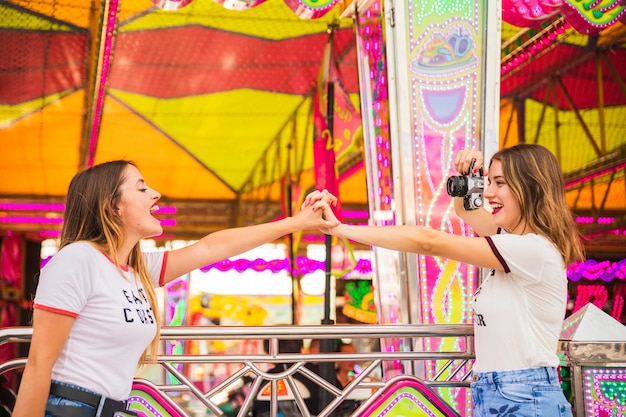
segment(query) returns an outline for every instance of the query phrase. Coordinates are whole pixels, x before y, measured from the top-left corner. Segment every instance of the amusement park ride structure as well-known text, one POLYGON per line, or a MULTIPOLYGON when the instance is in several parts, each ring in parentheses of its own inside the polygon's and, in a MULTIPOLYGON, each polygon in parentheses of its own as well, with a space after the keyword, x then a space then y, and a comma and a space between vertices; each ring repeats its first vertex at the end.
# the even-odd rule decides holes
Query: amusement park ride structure
MULTIPOLYGON (((35 242, 58 236, 67 182, 77 170, 113 158, 135 159, 151 186, 163 193, 160 216, 166 232, 156 241, 191 240, 220 229, 271 220, 289 214, 303 194, 315 186, 312 158, 312 109, 327 31, 335 27, 333 54, 346 96, 358 103, 357 47, 351 19, 337 21, 338 12, 304 22, 278 0, 251 2, 245 15, 208 0, 159 2, 102 0, 85 7, 72 0, 43 1, 1 0, 0 5, 0 71, 0 239, 18 233, 35 242), (174 15, 154 5, 181 5, 174 15)), ((586 35, 572 29, 566 18, 556 15, 523 29, 503 22, 500 61, 500 148, 522 142, 543 144, 555 153, 565 173, 567 200, 577 218, 589 258, 612 261, 626 259, 626 129, 626 28, 621 21, 586 35)), ((363 138, 348 135, 351 141, 336 162, 345 223, 366 223, 369 213, 363 138)), ((321 330, 265 329, 261 327, 252 329, 257 334, 231 334, 242 339, 270 339, 276 345, 279 338, 318 336, 321 330)), ((452 387, 467 387, 466 365, 472 356, 470 340, 448 360, 459 360, 449 373, 460 376, 461 382, 452 382, 452 387)), ((399 327, 387 328, 382 322, 377 331, 356 327, 345 330, 334 326, 328 337, 369 330, 366 337, 397 338, 399 327)), ((395 363, 447 355, 444 351, 396 351, 395 363)), ((225 327, 216 335, 209 329, 171 329, 175 338, 224 337, 225 327)), ((26 341, 28 335, 21 328, 3 330, 1 342, 26 341)), ((265 355, 230 359, 266 378, 252 363, 270 359, 265 355)), ((436 327, 410 326, 403 338, 420 338, 436 327)), ((184 382, 174 363, 188 359, 169 357, 162 361, 172 375, 184 382)), ((472 333, 469 325, 458 325, 452 337, 470 337, 472 333)), ((189 388, 211 408, 208 394, 189 388)), ((24 364, 8 361, 1 371, 8 371, 24 364)), ((361 358, 382 361, 388 351, 361 358)), ((41 263, 37 253, 31 267, 37 271, 41 263)), ((341 401, 350 393, 334 391, 341 401)), ((317 241, 322 237, 312 232, 307 238, 317 241)), ((299 357, 286 358, 301 367, 299 357)))
MULTIPOLYGON (((328 25, 338 17, 332 13, 305 22, 278 2, 267 2, 245 12, 256 24, 244 26, 238 13, 207 1, 184 2, 181 15, 190 23, 185 26, 148 1, 122 2, 116 15, 106 8, 118 2, 102 1, 102 11, 95 4, 93 12, 56 1, 53 6, 17 0, 2 2, 2 13, 12 17, 2 33, 6 64, 7 97, 0 93, 6 112, 1 116, 0 147, 3 183, 0 188, 0 230, 23 233, 37 240, 54 235, 59 225, 65 189, 73 172, 97 160, 124 156, 137 160, 153 186, 161 191, 165 232, 159 240, 194 239, 221 228, 270 220, 285 214, 284 186, 301 193, 313 187, 310 137, 300 133, 310 127, 310 103, 316 80, 320 56, 328 25), (212 26, 229 34, 227 51, 207 42, 202 46, 215 49, 214 59, 229 59, 241 65, 216 68, 197 49, 189 48, 189 38, 203 36, 212 26), (259 32, 288 48, 306 48, 309 55, 293 50, 290 67, 273 65, 269 59, 277 59, 266 44, 248 36, 259 32), (81 115, 61 130, 54 120, 52 101, 81 115), (216 146, 210 149, 205 135, 192 130, 199 129, 210 120, 216 146), (39 87, 29 82, 33 67, 46 74, 39 87), (23 28, 39 26, 41 30, 26 43, 23 28), (265 64, 254 56, 245 56, 253 48, 263 48, 265 64), (305 79, 297 81, 287 74, 297 65, 305 79), (109 68, 106 85, 96 85, 93 80, 109 68), (69 94, 84 91, 84 95, 68 108, 69 94), (129 79, 128 66, 134 64, 142 76, 129 79), (193 128, 170 125, 178 115, 193 128), (59 67, 64 56, 74 59, 74 67, 59 67), (180 103, 180 112, 157 114, 177 110, 158 103, 180 103), (151 125, 152 133, 145 136, 137 122, 151 125), (241 93, 241 88, 258 89, 272 94, 241 93), (182 151, 187 159, 171 162, 163 157, 175 158, 182 151), (257 123, 260 129, 243 131, 237 129, 257 123), (9 140, 16 133, 25 138, 22 143, 9 140), (177 50, 158 40, 164 35, 177 50), (103 49, 106 36, 110 36, 110 50, 103 49), (286 102, 285 93, 301 99, 286 102), (212 161, 207 153, 223 161, 221 165, 212 161), (300 36, 300 46, 289 40, 300 36), (280 117, 275 117, 274 107, 280 108, 280 117), (194 82, 202 87, 193 91, 194 82)), ((567 176, 568 202, 578 217, 590 258, 615 260, 626 258, 624 175, 626 144, 623 126, 626 103, 626 27, 620 22, 591 35, 576 33, 558 13, 552 19, 524 28, 502 23, 500 147, 520 141, 543 144, 554 150, 567 176)), ((362 142, 357 141, 337 162, 345 222, 365 223, 368 213, 362 142)), ((336 36, 335 59, 348 93, 355 97, 358 91, 355 44, 351 19, 341 19, 336 36)))
POLYGON ((626 75, 623 69, 626 62, 626 27, 621 22, 588 37, 567 29, 568 23, 559 15, 552 20, 535 27, 522 29, 507 38, 503 35, 501 67, 501 146, 507 146, 516 140, 542 144, 553 149, 565 173, 568 204, 578 218, 581 232, 585 239, 588 258, 624 259, 626 244, 626 199, 624 195, 626 159, 626 143, 623 131, 623 121, 626 116, 626 75), (529 100, 535 102, 532 109, 526 106, 529 100), (516 119, 526 123, 514 123, 516 119))

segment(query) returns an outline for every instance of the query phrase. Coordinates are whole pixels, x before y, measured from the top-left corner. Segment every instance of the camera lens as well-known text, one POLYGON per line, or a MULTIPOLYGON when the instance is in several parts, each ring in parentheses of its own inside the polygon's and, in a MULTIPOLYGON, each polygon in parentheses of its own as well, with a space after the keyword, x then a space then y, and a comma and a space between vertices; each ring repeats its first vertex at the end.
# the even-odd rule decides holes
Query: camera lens
POLYGON ((461 176, 452 176, 448 178, 447 185, 447 192, 449 196, 456 197, 462 197, 467 193, 468 189, 468 184, 467 177, 461 176))

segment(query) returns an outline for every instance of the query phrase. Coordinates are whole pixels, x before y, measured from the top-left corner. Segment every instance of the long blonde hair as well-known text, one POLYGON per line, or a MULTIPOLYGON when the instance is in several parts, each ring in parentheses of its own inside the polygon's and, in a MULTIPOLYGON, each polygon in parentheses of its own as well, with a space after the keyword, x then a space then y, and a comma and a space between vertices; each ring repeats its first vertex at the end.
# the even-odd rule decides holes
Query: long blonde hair
POLYGON ((562 172, 556 158, 549 150, 542 146, 533 144, 519 144, 499 151, 493 155, 491 162, 497 160, 501 162, 504 178, 519 201, 522 218, 526 223, 526 227, 548 238, 558 249, 566 266, 575 261, 583 260, 585 256, 582 241, 575 221, 565 199, 565 184, 562 172))
MULTIPOLYGON (((120 218, 113 214, 116 200, 120 198, 119 186, 124 182, 124 170, 128 165, 136 166, 132 161, 118 160, 96 165, 75 175, 70 184, 66 198, 65 216, 60 238, 60 249, 73 242, 83 241, 90 242, 97 246, 108 255, 120 270, 122 269, 117 260, 117 253, 126 237, 120 218)), ((158 353, 160 324, 160 317, 155 289, 146 265, 138 242, 133 248, 129 257, 128 264, 145 289, 148 301, 154 313, 157 327, 157 334, 141 356, 141 363, 154 361, 158 353)))

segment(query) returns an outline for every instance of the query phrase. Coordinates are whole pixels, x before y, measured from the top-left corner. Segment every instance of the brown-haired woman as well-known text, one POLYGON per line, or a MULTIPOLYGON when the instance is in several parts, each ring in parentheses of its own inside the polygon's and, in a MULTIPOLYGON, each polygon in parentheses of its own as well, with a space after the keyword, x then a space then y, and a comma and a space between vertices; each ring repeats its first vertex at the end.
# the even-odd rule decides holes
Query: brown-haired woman
POLYGON ((269 223, 215 232, 186 247, 168 252, 143 253, 139 245, 142 239, 159 235, 163 232, 160 222, 153 214, 158 208, 159 193, 147 185, 139 170, 131 161, 119 160, 94 166, 77 174, 71 181, 68 191, 59 251, 42 270, 34 302, 33 332, 28 359, 18 393, 13 417, 112 417, 115 413, 124 411, 138 363, 153 360, 157 352, 159 321, 158 307, 154 288, 201 267, 241 253, 295 231, 319 227, 328 224, 314 208, 302 211, 295 216, 269 223))
MULTIPOLYGON (((487 173, 488 185, 482 193, 492 209, 465 210, 462 197, 455 197, 455 211, 479 236, 459 236, 420 226, 352 226, 339 223, 329 206, 337 200, 326 191, 316 191, 308 195, 303 206, 324 201, 324 217, 335 224, 320 231, 366 244, 401 251, 448 258, 484 268, 488 271, 473 299, 476 358, 471 386, 475 417, 492 415, 490 410, 498 410, 499 415, 532 416, 571 416, 571 408, 561 389, 556 369, 560 363, 556 351, 562 323, 566 310, 567 288, 566 268, 570 263, 585 258, 575 222, 565 200, 564 179, 557 160, 547 149, 538 145, 522 144, 500 150, 492 158, 487 173)), ((463 150, 455 157, 454 165, 458 172, 466 175, 472 165, 476 172, 483 167, 483 154, 475 150, 463 150)))

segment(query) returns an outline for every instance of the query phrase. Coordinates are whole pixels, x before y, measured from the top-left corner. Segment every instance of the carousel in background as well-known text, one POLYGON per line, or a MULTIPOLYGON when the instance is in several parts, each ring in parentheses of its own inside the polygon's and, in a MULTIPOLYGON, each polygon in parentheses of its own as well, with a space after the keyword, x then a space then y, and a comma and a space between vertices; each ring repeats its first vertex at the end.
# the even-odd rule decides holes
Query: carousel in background
MULTIPOLYGON (((490 11, 476 1, 403 2, 404 14, 395 14, 400 27, 421 28, 401 35, 387 25, 383 2, 371 1, 225 0, 100 0, 96 2, 1 0, 0 11, 0 327, 28 325, 37 271, 55 251, 54 244, 62 221, 63 197, 71 177, 81 168, 110 159, 125 158, 135 160, 153 187, 163 193, 161 216, 165 233, 148 244, 160 251, 223 228, 267 221, 293 213, 308 190, 324 184, 341 196, 343 221, 351 224, 418 222, 461 228, 456 218, 440 215, 449 212, 448 199, 434 192, 452 173, 439 157, 464 145, 506 147, 521 142, 542 144, 556 155, 566 176, 567 197, 584 239, 588 261, 569 266, 568 337, 581 337, 595 313, 590 303, 618 323, 625 324, 626 266, 626 5, 618 1, 502 0, 500 52, 495 59, 500 74, 487 80, 489 41, 482 31, 490 11), (328 84, 334 86, 332 147, 319 150, 318 132, 327 131, 328 84), (406 63, 389 56, 389 38, 406 36, 406 63), (407 171, 415 174, 403 185, 397 173, 404 152, 419 155, 407 171), (497 122, 484 113, 495 90, 501 113, 497 122), (408 148, 397 151, 402 122, 410 128, 404 134, 412 140, 408 148), (328 183, 318 181, 325 172, 328 183)), ((324 236, 313 233, 286 237, 281 250, 223 261, 173 283, 163 293, 167 324, 229 325, 318 324, 326 309, 324 290, 307 290, 324 275, 326 261, 312 250, 324 246, 324 236), (286 286, 281 294, 248 295, 190 290, 193 282, 216 273, 265 274, 286 286)), ((396 258, 346 242, 333 241, 330 253, 334 288, 332 317, 339 323, 427 323, 468 323, 467 302, 479 278, 473 269, 420 258, 396 258), (403 267, 412 269, 419 289, 395 281, 403 267), (394 267, 381 270, 382 260, 389 260, 394 267)), ((591 389, 584 391, 586 416, 598 409, 610 416, 626 409, 625 368, 589 366, 577 355, 576 360, 591 389)), ((173 343, 167 345, 168 353, 213 351, 244 352, 261 351, 259 344, 173 343)), ((180 367, 203 389, 232 372, 225 367, 180 367)), ((453 390, 440 394, 464 416, 469 402, 464 393, 453 390)), ((3 345, 0 349, 1 362, 24 354, 23 346, 3 345)), ((434 341, 422 347, 436 350, 446 348, 434 341)), ((384 341, 383 349, 407 348, 384 341)), ((439 373, 438 362, 423 372, 439 373)))

